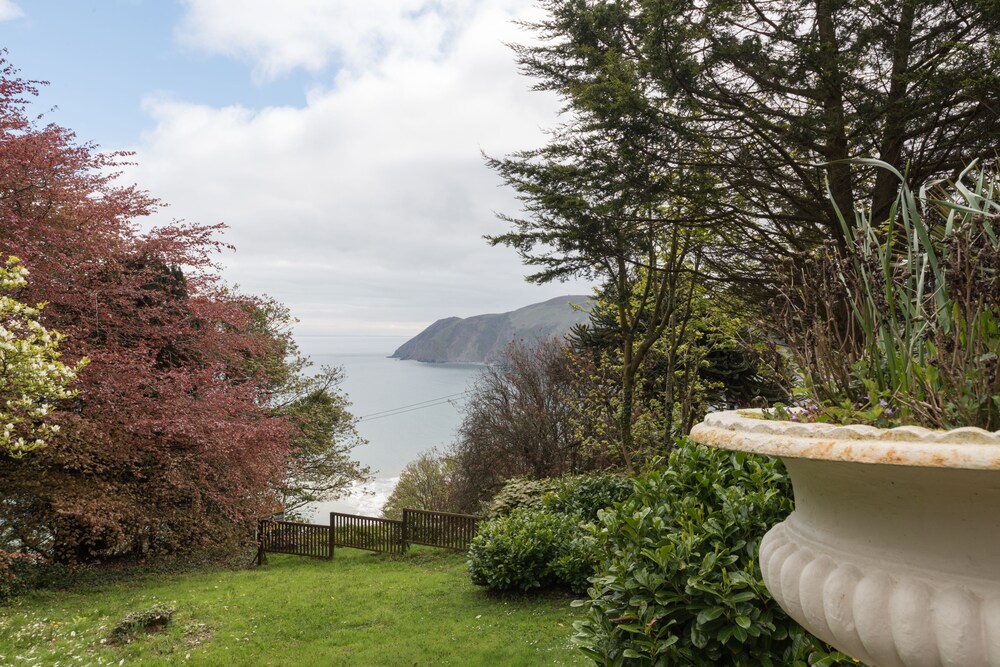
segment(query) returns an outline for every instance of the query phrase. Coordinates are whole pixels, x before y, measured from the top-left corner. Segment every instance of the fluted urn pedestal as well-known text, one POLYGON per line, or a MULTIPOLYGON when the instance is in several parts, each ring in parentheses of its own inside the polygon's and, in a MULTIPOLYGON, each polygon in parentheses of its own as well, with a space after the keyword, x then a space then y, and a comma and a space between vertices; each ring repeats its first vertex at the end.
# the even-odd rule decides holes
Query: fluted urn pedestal
POLYGON ((760 545, 760 562, 766 586, 787 613, 815 635, 856 659, 876 667, 915 666, 1000 667, 1000 434, 968 427, 945 432, 907 426, 891 429, 763 420, 757 410, 712 413, 691 432, 694 441, 721 448, 781 457, 791 477, 795 499, 795 512, 768 532, 760 545))

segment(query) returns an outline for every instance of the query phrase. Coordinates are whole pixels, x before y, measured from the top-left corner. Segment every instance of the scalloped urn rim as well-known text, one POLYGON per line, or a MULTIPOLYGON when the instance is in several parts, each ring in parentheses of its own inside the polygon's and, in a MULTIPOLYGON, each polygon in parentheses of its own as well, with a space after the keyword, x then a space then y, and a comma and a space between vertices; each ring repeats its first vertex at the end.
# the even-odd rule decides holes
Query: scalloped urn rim
POLYGON ((883 429, 860 425, 847 426, 761 419, 760 410, 714 412, 692 430, 691 439, 704 445, 782 458, 792 480, 796 510, 762 537, 759 556, 764 583, 788 614, 816 636, 873 667, 1000 667, 1000 469, 1000 434, 972 427, 938 431, 912 426, 883 429))
POLYGON ((777 457, 923 467, 1000 470, 1000 431, 992 432, 977 427, 964 427, 951 430, 933 430, 917 426, 902 426, 888 429, 862 425, 842 425, 823 423, 803 423, 762 418, 762 409, 713 412, 691 430, 690 438, 697 442, 721 448, 777 457))

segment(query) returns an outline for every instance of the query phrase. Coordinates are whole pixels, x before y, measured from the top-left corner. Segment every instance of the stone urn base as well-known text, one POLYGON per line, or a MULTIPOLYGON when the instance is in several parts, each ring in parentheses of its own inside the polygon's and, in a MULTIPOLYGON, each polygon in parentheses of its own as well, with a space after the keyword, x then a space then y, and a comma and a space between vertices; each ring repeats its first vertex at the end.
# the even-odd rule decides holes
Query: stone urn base
POLYGON ((758 411, 712 413, 692 431, 692 439, 711 446, 781 457, 789 472, 795 494, 795 512, 768 532, 760 545, 760 563, 767 588, 786 612, 812 633, 847 654, 874 667, 911 666, 1000 667, 1000 434, 972 428, 944 432, 906 426, 894 429, 761 420, 758 411))

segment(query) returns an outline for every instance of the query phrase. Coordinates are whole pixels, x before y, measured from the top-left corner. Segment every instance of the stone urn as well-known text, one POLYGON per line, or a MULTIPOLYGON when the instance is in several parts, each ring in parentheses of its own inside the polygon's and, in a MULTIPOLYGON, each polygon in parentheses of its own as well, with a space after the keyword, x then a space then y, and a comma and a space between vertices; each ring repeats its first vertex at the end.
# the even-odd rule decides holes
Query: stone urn
POLYGON ((855 659, 876 667, 917 666, 1000 667, 1000 434, 974 428, 939 431, 907 426, 890 429, 762 419, 759 409, 713 413, 693 429, 691 439, 706 445, 781 458, 790 474, 795 498, 795 512, 765 535, 760 546, 760 563, 766 586, 784 610, 812 633, 855 659))

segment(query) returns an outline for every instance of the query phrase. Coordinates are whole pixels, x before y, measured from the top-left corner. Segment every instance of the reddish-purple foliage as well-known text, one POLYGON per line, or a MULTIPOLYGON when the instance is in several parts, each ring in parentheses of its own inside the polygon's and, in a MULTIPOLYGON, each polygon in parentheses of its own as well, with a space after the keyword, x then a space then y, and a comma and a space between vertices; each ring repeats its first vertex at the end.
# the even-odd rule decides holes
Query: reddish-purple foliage
POLYGON ((289 453, 290 425, 270 408, 268 400, 275 381, 268 373, 285 348, 253 315, 263 301, 221 289, 211 257, 222 247, 215 237, 218 228, 179 223, 143 233, 136 224, 161 204, 134 186, 118 186, 116 170, 130 157, 123 153, 100 154, 93 145, 77 143, 71 131, 27 117, 26 106, 38 83, 25 81, 0 57, 0 254, 18 256, 31 273, 21 301, 47 302, 42 323, 66 335, 60 347, 68 364, 86 356, 91 360, 74 385, 80 395, 59 409, 60 434, 49 446, 17 461, 0 455, 0 544, 16 544, 70 563, 126 555, 179 551, 221 544, 243 533, 252 520, 271 511, 289 453))

